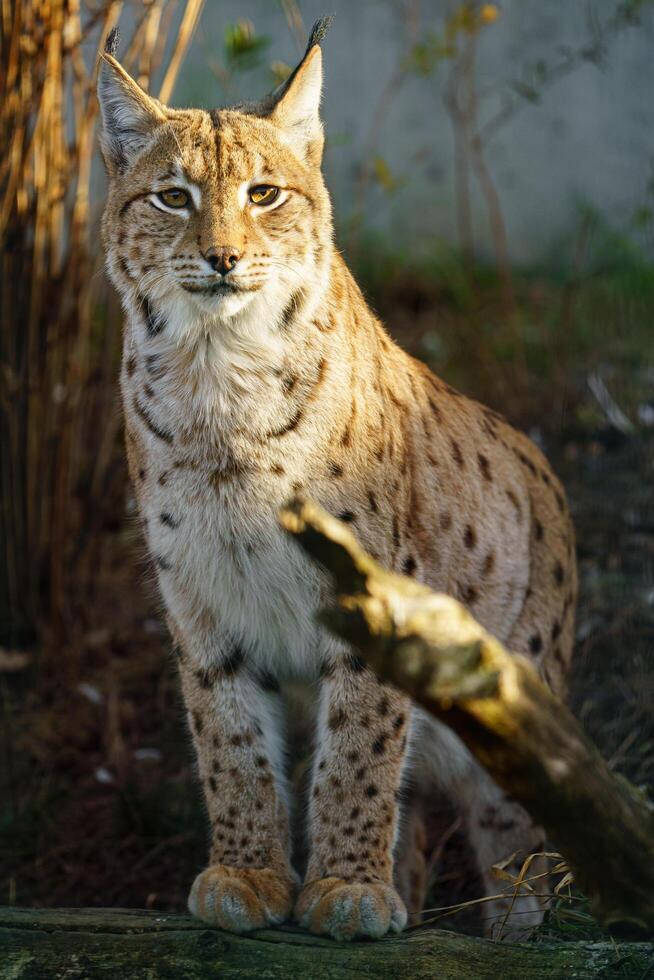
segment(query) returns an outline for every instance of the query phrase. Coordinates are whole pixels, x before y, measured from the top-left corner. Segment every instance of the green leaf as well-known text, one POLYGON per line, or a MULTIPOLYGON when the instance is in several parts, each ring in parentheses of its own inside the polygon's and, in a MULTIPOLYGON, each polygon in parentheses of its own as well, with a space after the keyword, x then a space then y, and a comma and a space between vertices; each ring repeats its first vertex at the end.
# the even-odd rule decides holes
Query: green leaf
POLYGON ((252 21, 245 19, 241 19, 234 24, 226 26, 224 40, 225 56, 232 69, 250 69, 256 67, 260 62, 262 53, 270 44, 270 38, 264 35, 257 36, 252 21))

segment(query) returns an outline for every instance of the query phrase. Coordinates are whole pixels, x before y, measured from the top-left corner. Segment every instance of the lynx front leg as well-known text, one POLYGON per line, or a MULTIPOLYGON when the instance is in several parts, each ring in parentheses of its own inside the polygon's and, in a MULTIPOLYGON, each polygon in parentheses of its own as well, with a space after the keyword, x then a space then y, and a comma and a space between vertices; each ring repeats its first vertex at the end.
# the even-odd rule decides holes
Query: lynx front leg
POLYGON ((304 885, 294 912, 300 924, 316 933, 330 935, 337 939, 351 939, 359 936, 380 937, 390 931, 398 932, 405 926, 407 914, 402 900, 393 887, 393 847, 398 815, 396 796, 400 786, 411 704, 405 697, 381 685, 357 657, 349 655, 331 663, 324 676, 310 811, 310 856, 304 885))
POLYGON ((212 842, 209 867, 197 876, 189 897, 189 911, 212 924, 239 933, 284 921, 291 912, 296 882, 289 863, 288 818, 279 747, 279 734, 275 729, 274 706, 264 684, 249 669, 240 647, 227 648, 211 669, 200 669, 188 653, 180 647, 180 673, 211 824, 212 842))

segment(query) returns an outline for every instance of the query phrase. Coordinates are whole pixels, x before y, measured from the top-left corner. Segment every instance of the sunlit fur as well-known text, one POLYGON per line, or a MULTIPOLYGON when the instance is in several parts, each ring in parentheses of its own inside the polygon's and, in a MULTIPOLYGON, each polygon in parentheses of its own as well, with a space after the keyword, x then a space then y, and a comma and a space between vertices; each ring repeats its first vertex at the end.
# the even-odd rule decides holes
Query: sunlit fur
MULTIPOLYGON (((102 228, 109 270, 126 310, 121 380, 129 468, 176 649, 211 825, 211 861, 193 887, 189 907, 205 920, 239 931, 281 921, 290 914, 298 887, 289 852, 289 790, 285 776, 283 687, 297 679, 316 689, 316 743, 307 816, 310 852, 294 914, 310 930, 342 938, 399 930, 424 897, 426 867, 420 805, 436 784, 453 795, 463 811, 487 892, 499 888, 489 869, 494 861, 541 846, 542 833, 478 768, 453 733, 416 712, 398 693, 381 688, 368 670, 315 624, 326 583, 279 528, 277 511, 295 493, 310 496, 347 522, 379 561, 460 598, 483 624, 513 649, 533 657, 550 683, 560 691, 572 648, 576 579, 572 531, 561 487, 537 448, 493 413, 453 391, 395 345, 371 312, 333 243, 331 206, 320 169, 323 139, 319 116, 321 49, 313 42, 289 85, 259 109, 171 110, 148 98, 108 55, 100 75, 104 153, 110 180, 102 228), (206 255, 227 245, 240 257, 231 272, 217 273, 206 255), (252 205, 248 190, 263 183, 282 189, 271 207, 252 205), (175 186, 189 193, 189 208, 169 210, 156 195, 175 186), (416 790, 401 812, 397 801, 402 782, 416 790)), ((540 919, 538 900, 527 897, 515 902, 505 930, 512 935, 540 919)), ((491 932, 510 904, 501 900, 484 906, 491 932)))

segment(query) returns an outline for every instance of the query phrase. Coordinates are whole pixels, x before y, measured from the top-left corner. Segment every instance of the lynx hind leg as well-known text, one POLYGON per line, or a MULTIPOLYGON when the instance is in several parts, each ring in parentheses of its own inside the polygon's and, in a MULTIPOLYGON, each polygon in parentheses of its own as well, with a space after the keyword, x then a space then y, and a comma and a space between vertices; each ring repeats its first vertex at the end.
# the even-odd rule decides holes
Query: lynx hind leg
MULTIPOLYGON (((481 908, 482 919, 486 935, 490 937, 516 940, 528 938, 530 931, 542 922, 545 904, 540 896, 547 890, 547 878, 538 878, 519 888, 511 882, 517 880, 526 859, 531 855, 543 855, 545 841, 543 829, 536 825, 523 807, 497 787, 480 767, 476 778, 469 779, 461 789, 459 801, 465 816, 467 833, 483 883, 485 900, 481 908), (499 864, 512 881, 493 872, 492 867, 499 864)), ((533 878, 546 870, 547 864, 545 857, 531 858, 525 878, 533 878)))
POLYGON ((398 841, 395 848, 394 865, 394 884, 406 907, 409 926, 418 925, 421 921, 431 874, 431 868, 428 851, 428 842, 423 813, 419 801, 410 801, 402 818, 398 841))

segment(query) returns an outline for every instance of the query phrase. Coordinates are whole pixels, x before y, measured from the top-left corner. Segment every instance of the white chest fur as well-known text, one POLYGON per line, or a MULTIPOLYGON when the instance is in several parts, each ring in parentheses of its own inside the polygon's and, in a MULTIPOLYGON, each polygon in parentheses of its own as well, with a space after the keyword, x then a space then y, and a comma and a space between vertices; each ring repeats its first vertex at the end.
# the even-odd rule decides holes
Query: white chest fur
POLYGON ((259 434, 275 425, 288 409, 279 396, 279 373, 284 351, 271 341, 265 351, 231 350, 225 345, 196 344, 191 351, 172 345, 170 338, 147 335, 138 321, 126 342, 126 363, 131 355, 137 366, 123 372, 121 381, 125 411, 138 432, 145 454, 147 478, 139 494, 139 505, 167 610, 190 638, 197 661, 208 666, 221 653, 227 638, 243 644, 262 667, 273 668, 278 676, 314 674, 325 644, 313 620, 320 590, 319 577, 280 529, 277 514, 288 496, 288 485, 270 479, 270 454, 259 434))

